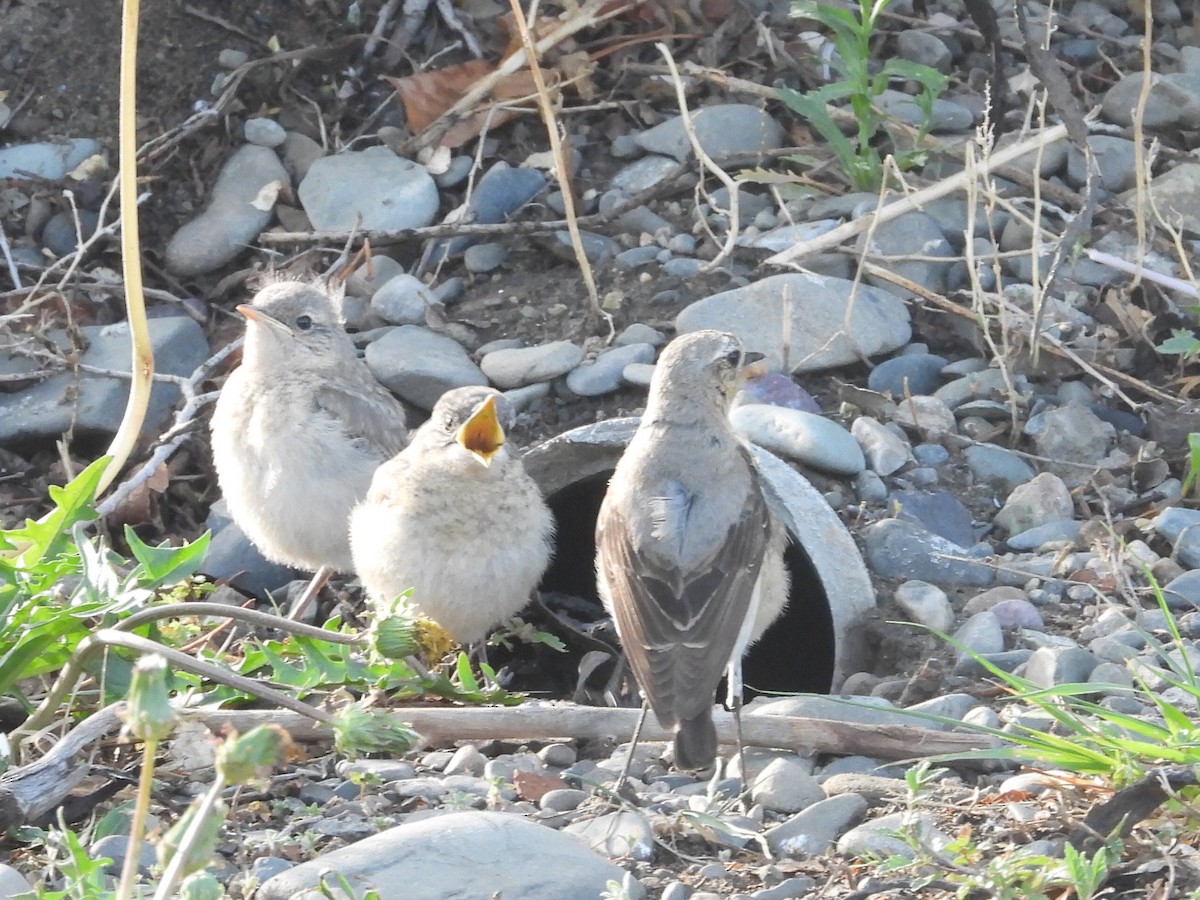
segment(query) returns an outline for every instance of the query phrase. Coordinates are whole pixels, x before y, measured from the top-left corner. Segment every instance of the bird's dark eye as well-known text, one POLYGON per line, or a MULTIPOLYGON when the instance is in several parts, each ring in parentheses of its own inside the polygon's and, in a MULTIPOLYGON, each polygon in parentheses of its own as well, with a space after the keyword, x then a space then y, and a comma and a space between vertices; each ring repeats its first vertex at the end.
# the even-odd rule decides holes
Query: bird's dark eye
POLYGON ((313 325, 313 321, 311 317, 307 315, 300 315, 295 322, 297 328, 302 331, 307 331, 311 329, 313 325))
POLYGON ((743 352, 739 349, 734 349, 723 356, 723 361, 734 367, 739 366, 743 352))

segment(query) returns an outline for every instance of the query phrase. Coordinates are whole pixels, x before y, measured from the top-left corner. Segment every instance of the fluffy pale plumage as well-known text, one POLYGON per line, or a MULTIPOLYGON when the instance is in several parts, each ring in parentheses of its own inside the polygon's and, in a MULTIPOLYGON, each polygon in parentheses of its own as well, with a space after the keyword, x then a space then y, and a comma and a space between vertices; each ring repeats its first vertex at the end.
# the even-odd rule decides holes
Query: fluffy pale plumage
POLYGON ((243 311, 248 321, 242 365, 227 379, 212 418, 212 447, 219 482, 232 517, 268 559, 311 571, 326 566, 344 572, 353 571, 348 531, 349 513, 366 493, 375 469, 403 447, 408 437, 403 407, 370 373, 343 328, 334 300, 318 286, 297 282, 278 282, 263 289, 243 311))
POLYGON ((484 639, 496 626, 525 606, 550 561, 553 518, 536 484, 504 443, 502 428, 486 461, 456 438, 489 399, 502 406, 500 393, 485 387, 464 387, 447 392, 434 407, 430 419, 415 432, 410 446, 379 469, 365 501, 353 511, 351 527, 353 553, 357 572, 373 598, 387 603, 411 587, 411 604, 444 627, 458 641, 467 645, 484 639))
POLYGON ((718 744, 712 714, 715 688, 728 669, 731 698, 740 703, 740 660, 747 646, 758 639, 787 603, 788 577, 782 561, 787 533, 769 512, 749 451, 729 426, 728 413, 745 357, 735 336, 703 330, 676 338, 665 350, 656 368, 645 415, 613 475, 599 514, 596 537, 598 586, 602 599, 613 617, 634 675, 661 726, 675 730, 676 761, 682 768, 703 768, 714 760, 718 744))

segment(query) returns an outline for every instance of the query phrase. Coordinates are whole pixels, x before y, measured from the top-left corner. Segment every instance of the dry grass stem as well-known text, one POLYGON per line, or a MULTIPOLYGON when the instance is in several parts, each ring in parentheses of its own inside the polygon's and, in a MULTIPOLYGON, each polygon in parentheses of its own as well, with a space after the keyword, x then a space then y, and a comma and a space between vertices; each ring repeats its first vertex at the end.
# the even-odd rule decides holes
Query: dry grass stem
MULTIPOLYGON (((773 265, 794 265, 796 259, 835 248, 843 242, 872 228, 877 220, 881 224, 921 207, 925 204, 965 188, 968 181, 967 172, 960 172, 892 203, 882 209, 844 224, 822 235, 775 254, 764 262, 773 265)), ((1057 142, 1067 136, 1066 126, 1060 124, 1030 138, 993 153, 990 159, 980 164, 979 172, 986 173, 1001 166, 1009 164, 1035 151, 1038 147, 1057 142)))
MULTIPOLYGON (((592 311, 608 323, 610 334, 614 332, 612 317, 602 309, 593 273, 582 243, 575 207, 572 173, 562 142, 560 128, 529 29, 529 25, 518 0, 509 0, 536 89, 538 105, 546 128, 556 175, 563 198, 565 219, 578 266, 583 277, 592 311)), ((537 0, 533 0, 529 18, 536 22, 537 0)))
POLYGON ((683 83, 673 56, 665 43, 658 42, 655 46, 664 58, 672 79, 682 123, 694 153, 703 168, 712 173, 726 188, 729 196, 728 223, 724 245, 715 257, 701 267, 701 272, 712 272, 733 252, 739 232, 740 218, 740 191, 737 182, 717 164, 702 146, 695 131, 692 117, 687 104, 683 83))
POLYGON ((1133 112, 1133 122, 1134 164, 1136 201, 1134 210, 1137 240, 1135 256, 1136 264, 1131 290, 1138 286, 1143 276, 1143 266, 1148 246, 1146 212, 1148 197, 1150 172, 1144 144, 1144 115, 1154 77, 1152 66, 1152 47, 1153 21, 1151 0, 1143 0, 1144 31, 1142 41, 1142 80, 1137 104, 1133 112))
POLYGON ((142 284, 138 214, 136 121, 136 71, 139 0, 124 0, 122 25, 119 124, 119 139, 122 267, 126 294, 126 309, 132 345, 131 388, 124 415, 107 452, 111 459, 100 479, 96 492, 98 497, 112 483, 132 453, 142 427, 150 397, 154 368, 153 349, 149 332, 142 284))

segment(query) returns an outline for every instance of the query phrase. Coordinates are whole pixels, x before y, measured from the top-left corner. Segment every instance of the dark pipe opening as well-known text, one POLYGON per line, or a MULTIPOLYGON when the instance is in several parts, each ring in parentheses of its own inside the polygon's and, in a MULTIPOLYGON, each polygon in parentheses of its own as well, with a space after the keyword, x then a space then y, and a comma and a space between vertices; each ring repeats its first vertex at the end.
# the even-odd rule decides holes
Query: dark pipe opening
MULTIPOLYGON (((803 547, 793 542, 784 558, 791 574, 790 602, 786 611, 750 650, 743 665, 747 701, 759 693, 828 692, 831 687, 835 664, 835 637, 827 592, 803 547)), ((581 598, 594 606, 600 616, 594 566, 594 531, 597 518, 612 469, 582 478, 550 495, 547 499, 557 521, 555 557, 540 586, 543 593, 555 592, 581 598)))

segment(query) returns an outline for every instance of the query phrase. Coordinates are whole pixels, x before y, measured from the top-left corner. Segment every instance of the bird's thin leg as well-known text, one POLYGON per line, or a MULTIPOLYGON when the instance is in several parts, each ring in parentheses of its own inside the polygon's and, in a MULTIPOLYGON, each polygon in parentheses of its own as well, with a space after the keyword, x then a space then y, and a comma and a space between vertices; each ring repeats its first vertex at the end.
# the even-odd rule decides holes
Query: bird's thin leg
POLYGON ((632 764, 635 751, 649 711, 649 705, 644 699, 641 706, 641 711, 631 738, 627 758, 614 788, 614 793, 623 796, 632 764))
POLYGON ((735 654, 730 663, 727 674, 727 705, 730 709, 734 717, 739 771, 742 773, 743 782, 746 783, 746 763, 741 718, 741 712, 743 693, 742 668, 742 658, 740 652, 735 654))
POLYGON ((321 590, 328 582, 334 571, 330 566, 321 566, 314 575, 302 594, 293 604, 288 614, 288 618, 297 622, 305 613, 321 590))

